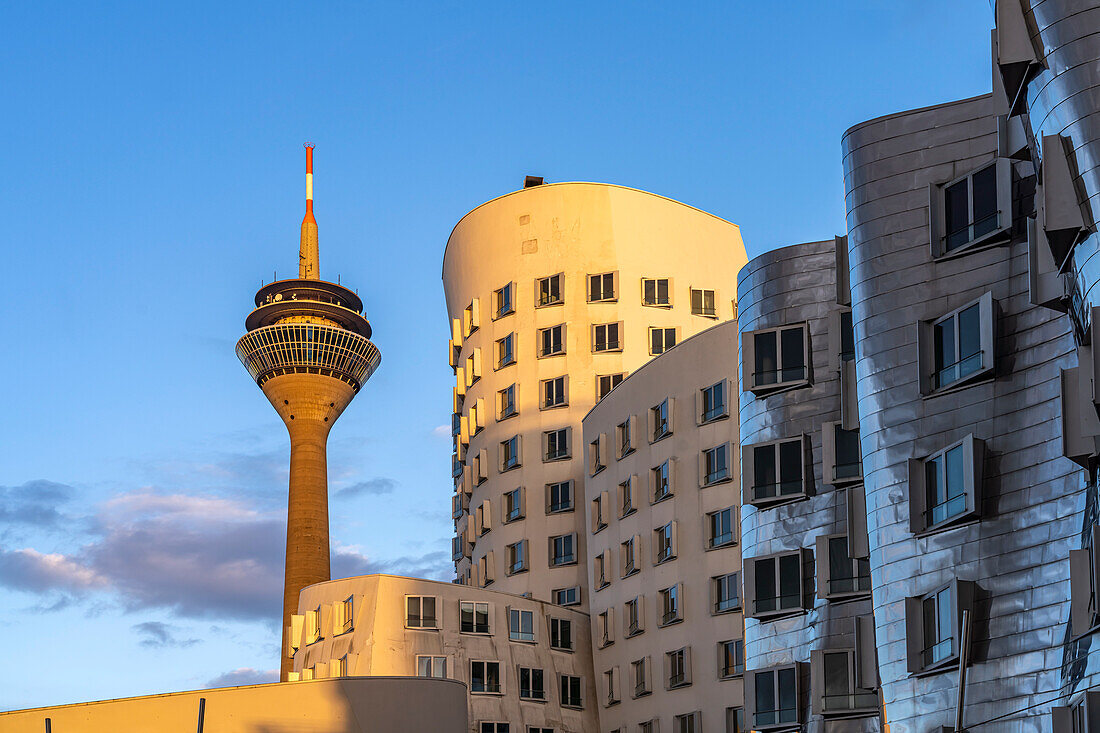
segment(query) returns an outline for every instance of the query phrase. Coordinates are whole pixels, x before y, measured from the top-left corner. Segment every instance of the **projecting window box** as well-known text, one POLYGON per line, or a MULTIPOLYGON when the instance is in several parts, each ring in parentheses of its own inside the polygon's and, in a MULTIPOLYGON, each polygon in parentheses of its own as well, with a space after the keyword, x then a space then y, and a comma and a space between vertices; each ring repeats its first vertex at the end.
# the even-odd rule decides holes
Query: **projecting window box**
POLYGON ((929 223, 932 257, 939 259, 954 257, 991 245, 1004 243, 1009 240, 1012 221, 1011 161, 1006 158, 998 158, 991 162, 948 182, 929 184, 929 223))

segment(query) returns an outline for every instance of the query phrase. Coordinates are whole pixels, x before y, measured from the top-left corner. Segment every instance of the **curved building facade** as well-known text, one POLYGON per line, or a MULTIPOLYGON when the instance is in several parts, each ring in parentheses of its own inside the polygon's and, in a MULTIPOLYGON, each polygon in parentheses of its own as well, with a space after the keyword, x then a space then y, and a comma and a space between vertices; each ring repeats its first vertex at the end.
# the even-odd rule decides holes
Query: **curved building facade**
POLYGON ((588 511, 589 603, 593 623, 593 665, 599 697, 601 731, 745 731, 742 686, 744 655, 740 572, 737 414, 731 405, 737 394, 737 322, 727 321, 695 335, 639 368, 589 412, 583 423, 586 463, 585 502, 588 511))
POLYGON ((453 512, 457 528, 453 551, 459 581, 587 608, 586 539, 581 419, 598 400, 632 371, 681 340, 735 314, 734 278, 747 257, 736 225, 667 198, 619 186, 588 183, 562 183, 529 187, 483 204, 466 215, 453 229, 444 255, 443 280, 451 326, 450 361, 456 375, 453 430, 455 439, 453 512))
POLYGON ((810 731, 881 731, 878 675, 876 665, 859 449, 859 421, 855 409, 853 355, 842 238, 784 247, 755 258, 741 271, 738 282, 741 349, 740 435, 746 665, 745 690, 748 728, 760 731, 799 728, 810 731), (839 246, 842 278, 836 278, 839 246))

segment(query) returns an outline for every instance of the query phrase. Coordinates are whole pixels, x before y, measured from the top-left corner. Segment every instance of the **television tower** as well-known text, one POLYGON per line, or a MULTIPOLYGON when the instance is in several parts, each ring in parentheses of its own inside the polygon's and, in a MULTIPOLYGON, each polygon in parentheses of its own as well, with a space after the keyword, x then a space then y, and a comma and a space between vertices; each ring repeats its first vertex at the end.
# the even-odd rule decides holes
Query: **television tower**
POLYGON ((372 327, 362 315, 362 301, 354 292, 338 284, 320 280, 317 225, 313 212, 313 144, 306 143, 306 211, 301 227, 298 279, 275 280, 255 293, 255 308, 246 318, 247 333, 236 344, 237 355, 281 417, 288 429, 291 445, 282 630, 281 681, 286 681, 292 664, 287 631, 297 607, 301 588, 330 579, 330 558, 326 444, 331 427, 380 363, 381 354, 371 341, 372 327))

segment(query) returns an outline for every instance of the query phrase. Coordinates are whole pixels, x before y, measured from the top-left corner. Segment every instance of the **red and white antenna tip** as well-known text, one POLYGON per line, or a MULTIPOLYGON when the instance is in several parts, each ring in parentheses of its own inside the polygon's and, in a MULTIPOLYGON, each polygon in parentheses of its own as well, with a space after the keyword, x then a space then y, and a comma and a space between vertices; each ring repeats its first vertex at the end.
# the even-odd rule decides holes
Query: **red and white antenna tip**
POLYGON ((313 143, 307 142, 304 145, 306 152, 306 195, 307 211, 312 211, 313 193, 313 153, 314 147, 313 143))

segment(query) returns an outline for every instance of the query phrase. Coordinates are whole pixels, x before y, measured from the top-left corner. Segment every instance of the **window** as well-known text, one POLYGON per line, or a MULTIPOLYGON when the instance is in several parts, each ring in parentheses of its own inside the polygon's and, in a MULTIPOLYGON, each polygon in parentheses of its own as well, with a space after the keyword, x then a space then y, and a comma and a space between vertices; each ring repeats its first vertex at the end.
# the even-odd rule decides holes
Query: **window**
POLYGON ((700 391, 700 412, 699 419, 701 423, 705 423, 728 416, 728 406, 726 397, 727 389, 727 382, 723 380, 701 390, 700 391))
POLYGON ((932 256, 943 256, 964 250, 983 242, 1000 241, 1000 237, 1011 225, 1012 210, 1010 161, 1002 159, 944 185, 932 185, 930 192, 930 210, 933 233, 932 256))
POLYGON ((644 603, 642 595, 627 601, 624 605, 624 617, 626 631, 625 634, 628 637, 636 635, 644 631, 644 603))
POLYGON ((649 657, 644 657, 632 662, 633 692, 633 697, 637 698, 648 694, 652 691, 650 686, 649 677, 649 657))
POLYGON ((632 476, 618 485, 620 513, 620 518, 626 517, 635 511, 636 507, 634 501, 634 485, 636 477, 632 476))
POLYGON ((606 506, 607 502, 606 492, 600 492, 602 493, 591 500, 591 508, 592 534, 598 533, 607 526, 608 511, 606 506))
POLYGON ((515 363, 515 348, 514 350, 515 337, 515 333, 510 333, 503 338, 496 341, 496 368, 501 368, 515 363))
POLYGON ((596 618, 597 624, 597 635, 599 648, 606 647, 614 642, 613 627, 613 616, 611 610, 607 609, 599 613, 596 618))
POLYGON ((671 434, 672 430, 672 399, 666 399, 651 408, 649 413, 650 421, 650 426, 651 442, 655 442, 671 434))
POLYGON ((1097 591, 1100 580, 1100 525, 1093 524, 1090 533, 1091 542, 1083 549, 1069 551, 1070 603, 1070 621, 1072 638, 1081 637, 1096 627, 1100 595, 1097 591))
POLYGON ((598 324, 593 326, 592 349, 594 353, 617 351, 622 351, 622 343, 621 339, 622 329, 622 322, 614 322, 616 323, 598 324))
POLYGON ((605 553, 600 553, 593 558, 593 573, 595 584, 597 590, 607 587, 610 583, 607 576, 606 567, 606 557, 605 553))
POLYGON ((339 677, 348 677, 348 656, 344 655, 338 659, 331 661, 330 676, 338 678, 339 677))
POLYGON ((500 673, 499 662, 493 661, 471 661, 471 684, 470 689, 471 693, 494 694, 501 694, 500 673))
POLYGON ((730 479, 729 460, 730 444, 726 443, 703 451, 700 455, 701 486, 709 486, 726 481, 730 479))
POLYGON ((527 559, 527 540, 521 540, 519 542, 507 545, 506 549, 508 562, 508 568, 507 573, 511 575, 528 570, 527 559))
POLYGON ((417 676, 424 677, 447 678, 447 659, 443 656, 437 656, 419 655, 416 657, 417 667, 417 676))
POLYGON ((746 703, 752 706, 752 730, 758 730, 764 728, 790 725, 799 722, 798 708, 799 688, 797 679, 798 673, 796 666, 790 666, 752 672, 746 676, 746 688, 745 695, 746 703))
POLYGON ((805 605, 803 570, 805 551, 796 551, 771 556, 747 559, 745 563, 746 579, 746 593, 752 593, 751 617, 761 619, 803 610, 805 605))
POLYGON ((878 693, 872 689, 859 686, 860 678, 856 653, 853 649, 826 649, 811 651, 811 681, 810 688, 813 693, 812 708, 813 713, 827 716, 841 714, 847 716, 855 712, 877 713, 878 709, 878 693))
POLYGON ((475 633, 486 634, 490 633, 490 608, 488 603, 479 602, 461 601, 460 605, 461 631, 467 633, 475 633))
POLYGON ((807 356, 809 352, 809 331, 805 323, 793 326, 789 326, 744 333, 742 339, 743 363, 743 381, 757 396, 780 389, 801 386, 809 382, 809 374, 807 356))
POLYGON ((542 701, 546 699, 543 670, 538 668, 519 667, 519 695, 520 699, 542 701))
POLYGON ((463 316, 463 327, 464 335, 468 337, 479 328, 480 322, 480 314, 479 299, 475 299, 464 309, 463 316))
POLYGON ((498 419, 503 420, 518 414, 516 398, 516 385, 513 384, 498 392, 498 419))
POLYGON ((694 315, 700 315, 710 317, 716 317, 716 299, 714 290, 700 289, 691 288, 691 313, 694 315))
POLYGON ((827 483, 837 486, 862 481, 861 449, 858 429, 847 430, 842 427, 842 422, 824 422, 822 429, 823 479, 827 483))
POLYGON ((595 475, 602 471, 606 466, 606 434, 601 433, 596 439, 590 442, 589 447, 589 469, 590 475, 595 475))
POLYGON ((994 366, 994 303, 991 293, 986 293, 976 300, 933 321, 921 322, 918 329, 918 346, 921 392, 926 396, 947 388, 964 385, 992 375, 994 366))
POLYGON ((494 292, 494 319, 513 313, 514 309, 513 297, 514 293, 514 283, 509 283, 494 292))
POLYGON ((670 459, 651 470, 653 503, 661 501, 672 496, 671 473, 670 459))
POLYGON ((607 375, 597 375, 597 401, 602 400, 612 389, 620 384, 625 377, 625 373, 618 373, 607 375))
POLYGON ((673 327, 649 327, 650 350, 649 351, 650 355, 659 355, 672 348, 677 342, 676 333, 677 329, 673 327))
POLYGON ((569 428, 562 428, 554 430, 543 432, 544 446, 544 461, 550 461, 561 460, 570 458, 570 453, 569 428))
POLYGON ((655 562, 659 564, 672 559, 676 558, 676 521, 672 521, 654 530, 655 537, 654 541, 655 545, 655 562))
POLYGON ((354 596, 350 596, 339 604, 339 633, 344 633, 353 629, 354 623, 354 596))
MULTIPOLYGON (((551 537, 550 541, 551 554, 550 565, 554 567, 573 564, 576 562, 575 545, 575 533, 570 533, 551 537)), ((562 605, 568 605, 566 602, 562 605)))
POLYGON ((504 521, 506 523, 518 520, 523 518, 525 514, 524 488, 520 487, 505 493, 503 497, 504 521))
POLYGON ((850 309, 841 312, 839 316, 840 322, 840 357, 842 361, 851 361, 855 359, 855 344, 854 329, 852 312, 850 309))
POLYGON ((632 452, 635 448, 634 444, 635 424, 636 420, 632 416, 616 427, 616 441, 618 448, 618 458, 621 459, 632 452))
POLYGON ((482 362, 481 353, 481 349, 475 348, 466 361, 465 372, 466 386, 468 387, 478 382, 481 377, 481 368, 482 362))
POLYGON ((909 464, 910 529, 915 535, 940 530, 980 516, 982 473, 984 458, 984 442, 968 434, 965 438, 922 460, 911 459, 909 464))
POLYGON ((906 632, 908 668, 911 673, 937 672, 952 667, 957 667, 960 652, 961 616, 962 610, 973 610, 974 583, 955 580, 945 586, 923 596, 906 598, 906 632))
POLYGON ((632 537, 620 544, 620 556, 622 564, 621 574, 623 578, 630 576, 639 571, 640 568, 637 559, 637 537, 632 537))
POLYGON ((613 301, 617 299, 616 290, 617 273, 612 272, 593 275, 588 275, 588 302, 602 302, 613 301))
POLYGON ((640 723, 638 727, 639 733, 659 733, 659 719, 655 718, 654 719, 640 723))
POLYGON ((664 626, 682 620, 682 610, 680 600, 680 585, 674 585, 657 591, 661 606, 660 626, 664 626))
POLYGON ((642 304, 648 306, 662 306, 666 307, 671 305, 669 280, 667 278, 657 279, 642 278, 642 304))
POLYGON ((564 342, 564 337, 565 325, 557 325, 551 327, 538 330, 538 340, 539 350, 538 354, 539 358, 557 355, 565 353, 564 342))
POLYGON ((505 722, 491 722, 484 721, 480 722, 479 733, 510 733, 510 724, 505 722))
POLYGON ((550 637, 550 647, 554 649, 570 651, 574 650, 573 641, 571 620, 551 617, 549 621, 550 637))
POLYGON ((406 596, 406 603, 407 612, 406 617, 406 628, 438 629, 439 625, 437 617, 437 598, 433 596, 406 596))
POLYGON ((572 481, 566 481, 547 484, 548 508, 548 513, 558 513, 572 511, 574 507, 572 481))
POLYGON ((491 500, 486 498, 478 507, 475 514, 476 525, 481 536, 492 530, 492 519, 491 500))
POLYGON ((541 409, 547 409, 564 406, 568 404, 566 389, 567 380, 565 376, 560 376, 554 378, 542 380, 540 384, 540 391, 542 396, 541 409))
POLYGON ((676 650, 666 653, 667 687, 669 689, 685 686, 691 684, 689 661, 689 649, 686 647, 681 649, 676 650))
POLYGON ((509 609, 509 639, 513 641, 520 641, 531 642, 535 641, 534 626, 534 612, 529 610, 513 609, 509 609))
POLYGON ((804 437, 742 447, 742 471, 745 502, 758 507, 764 507, 783 502, 803 498, 808 494, 807 477, 804 472, 808 444, 804 437))
POLYGON ((730 707, 725 709, 725 714, 726 722, 725 733, 748 733, 745 724, 744 707, 730 707))
POLYGON ((564 674, 560 676, 560 705, 567 707, 578 708, 582 707, 582 681, 580 676, 568 675, 564 674))
POLYGON ((489 551, 487 554, 477 559, 477 572, 481 587, 486 587, 492 584, 495 579, 495 564, 493 552, 489 551))
POLYGON ((537 307, 559 304, 563 302, 562 289, 562 273, 538 279, 536 287, 536 303, 537 307))
POLYGON ((735 572, 717 576, 712 579, 714 598, 713 605, 714 613, 719 614, 729 612, 740 608, 740 583, 739 574, 735 572))
POLYGON ((673 721, 673 733, 701 733, 702 729, 699 712, 683 714, 674 716, 673 721))
POLYGON ((581 595, 579 586, 573 586, 573 587, 553 589, 551 593, 552 602, 557 605, 566 606, 579 605, 581 595))
POLYGON ((824 599, 836 599, 869 594, 871 589, 869 560, 862 558, 854 558, 850 555, 847 535, 820 535, 816 540, 818 588, 818 596, 824 599))
POLYGON ((532 726, 527 726, 527 733, 554 733, 553 728, 540 727, 532 726))
POLYGON ((719 660, 719 678, 727 678, 744 674, 744 645, 743 640, 737 639, 720 642, 718 646, 719 660))
POLYGON ((734 510, 732 506, 724 509, 708 513, 707 518, 708 535, 707 540, 708 548, 717 548, 732 544, 735 540, 734 529, 734 510))
POLYGON ((1052 733, 1089 733, 1095 730, 1097 725, 1100 721, 1100 692, 1086 691, 1080 698, 1065 706, 1055 706, 1051 707, 1052 733))
POLYGON ((501 471, 506 471, 520 466, 520 436, 514 436, 500 443, 501 471))

